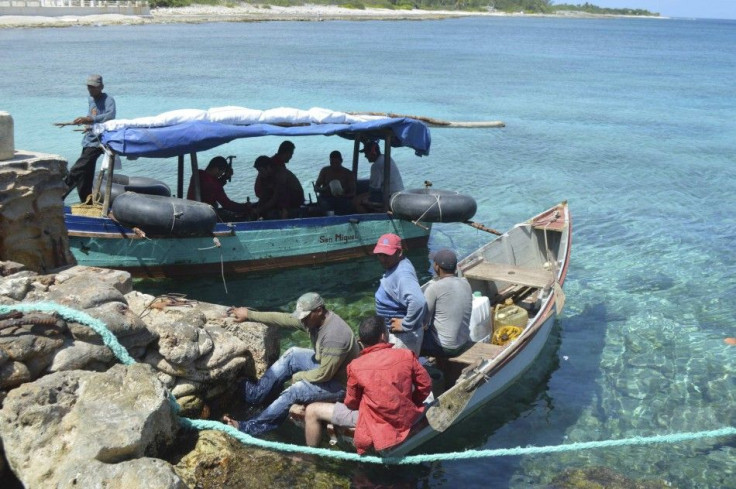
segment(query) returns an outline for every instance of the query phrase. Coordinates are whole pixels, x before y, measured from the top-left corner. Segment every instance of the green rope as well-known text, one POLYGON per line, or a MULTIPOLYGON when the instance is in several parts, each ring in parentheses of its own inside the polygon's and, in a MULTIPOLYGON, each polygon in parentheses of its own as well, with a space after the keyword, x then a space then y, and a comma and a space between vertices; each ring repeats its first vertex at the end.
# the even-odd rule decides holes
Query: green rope
MULTIPOLYGON (((394 457, 362 456, 354 453, 282 443, 256 438, 241 432, 235 428, 217 421, 192 419, 179 417, 180 425, 186 429, 223 431, 244 444, 284 452, 316 455, 349 461, 389 465, 406 465, 449 460, 462 460, 506 456, 514 456, 568 452, 590 449, 654 444, 665 443, 669 444, 700 439, 730 436, 736 435, 736 427, 727 427, 707 431, 678 433, 645 437, 641 436, 621 439, 574 443, 550 446, 533 446, 499 449, 471 450, 460 452, 394 457)), ((122 363, 129 365, 136 362, 102 322, 80 311, 53 303, 27 303, 29 304, 0 305, 0 315, 15 311, 27 312, 32 311, 54 312, 69 320, 90 326, 102 337, 104 342, 122 363)), ((175 413, 179 414, 180 406, 170 394, 170 402, 175 413)))
POLYGON ((102 337, 104 344, 110 348, 120 362, 126 365, 130 365, 136 362, 107 327, 105 323, 81 311, 51 302, 40 302, 36 303, 29 303, 10 305, 0 305, 0 314, 6 314, 13 311, 26 312, 35 311, 39 311, 47 313, 56 313, 65 319, 89 326, 98 334, 102 337))

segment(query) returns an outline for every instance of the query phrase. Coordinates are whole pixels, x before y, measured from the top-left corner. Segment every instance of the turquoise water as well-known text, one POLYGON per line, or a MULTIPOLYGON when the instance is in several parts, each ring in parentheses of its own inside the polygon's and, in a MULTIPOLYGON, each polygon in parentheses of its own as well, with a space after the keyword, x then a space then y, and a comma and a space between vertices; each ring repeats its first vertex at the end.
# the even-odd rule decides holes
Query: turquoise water
MULTIPOLYGON (((733 251, 736 234, 736 91, 736 21, 478 18, 419 22, 316 22, 140 26, 0 30, 0 108, 14 115, 16 148, 59 154, 73 161, 78 156, 80 135, 51 125, 84 114, 86 73, 101 72, 123 118, 149 115, 172 109, 236 105, 264 108, 289 106, 397 112, 458 120, 505 120, 503 130, 434 130, 431 156, 419 159, 404 149, 394 153, 406 183, 416 187, 428 178, 439 188, 451 188, 475 195, 480 206, 475 220, 502 230, 563 199, 569 200, 574 220, 573 260, 566 284, 567 301, 553 344, 536 369, 496 403, 444 434, 430 451, 545 445, 704 430, 736 425, 736 350, 722 341, 736 335, 736 262, 733 251)), ((680 488, 735 488, 735 439, 708 439, 697 442, 429 464, 416 469, 334 466, 352 477, 356 486, 382 484, 388 487, 546 487, 563 470, 599 466, 635 479, 663 479, 680 488)), ((322 291, 338 311, 352 319, 367 312, 380 269, 371 260, 342 266, 228 281, 228 295, 219 281, 170 284, 193 297, 268 308, 293 305, 294 296, 311 287, 322 291)), ((292 168, 304 183, 312 181, 332 148, 348 152, 350 145, 331 138, 297 141, 292 168)), ((231 194, 244 199, 253 183, 251 163, 259 153, 272 154, 280 140, 234 142, 221 152, 238 156, 236 163, 246 163, 227 187, 231 194)), ((488 235, 457 224, 436 227, 429 247, 453 246, 465 254, 486 240, 488 235)), ((155 161, 123 162, 128 174, 153 174, 173 184, 173 165, 155 161)), ((421 271, 427 267, 424 255, 411 257, 421 271)))

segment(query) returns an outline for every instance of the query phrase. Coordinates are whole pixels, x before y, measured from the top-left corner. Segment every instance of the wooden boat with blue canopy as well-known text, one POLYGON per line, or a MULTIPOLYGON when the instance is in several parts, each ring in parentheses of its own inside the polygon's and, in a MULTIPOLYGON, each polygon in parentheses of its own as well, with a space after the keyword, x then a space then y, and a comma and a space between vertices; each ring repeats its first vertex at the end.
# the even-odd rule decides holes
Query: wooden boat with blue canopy
MULTIPOLYGON (((448 122, 388 115, 342 113, 318 108, 306 110, 280 108, 263 111, 236 107, 223 107, 206 110, 185 109, 137 119, 109 121, 92 127, 107 155, 129 158, 175 158, 177 171, 175 196, 162 195, 161 186, 144 179, 137 188, 134 179, 115 174, 114 164, 98 177, 96 189, 103 198, 97 205, 74 205, 67 207, 65 216, 71 251, 80 264, 126 270, 136 277, 169 277, 211 274, 232 274, 333 262, 368 255, 378 238, 385 233, 399 234, 408 249, 427 246, 432 221, 448 222, 444 216, 457 214, 438 212, 426 214, 420 223, 415 210, 391 212, 390 175, 386 164, 383 198, 385 211, 343 215, 320 215, 287 219, 222 222, 202 203, 184 199, 185 156, 189 154, 192 179, 198 201, 200 196, 197 154, 238 139, 271 136, 289 138, 307 136, 338 136, 353 141, 352 171, 357 175, 360 146, 365 141, 383 141, 385 159, 391 158, 391 148, 412 148, 417 156, 429 155, 431 143, 429 126, 458 127, 448 122)), ((467 203, 461 220, 468 220, 475 211, 475 201, 467 203)), ((502 127, 503 123, 494 122, 484 127, 502 127)))

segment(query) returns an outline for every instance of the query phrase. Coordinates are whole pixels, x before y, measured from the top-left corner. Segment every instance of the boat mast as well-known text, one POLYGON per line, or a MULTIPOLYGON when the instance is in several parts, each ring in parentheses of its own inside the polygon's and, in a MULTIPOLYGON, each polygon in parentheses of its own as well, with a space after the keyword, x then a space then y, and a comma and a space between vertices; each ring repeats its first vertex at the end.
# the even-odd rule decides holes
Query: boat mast
POLYGON ((352 159, 352 169, 355 188, 357 189, 358 173, 359 155, 361 140, 361 138, 357 137, 354 140, 354 145, 352 159))
POLYGON ((184 178, 184 155, 180 154, 177 158, 178 159, 177 176, 177 198, 185 198, 183 190, 184 178))
POLYGON ((193 152, 190 153, 190 157, 192 172, 192 179, 194 186, 194 197, 196 201, 201 202, 201 189, 198 168, 197 153, 193 152))
POLYGON ((384 209, 388 211, 389 210, 390 192, 390 176, 391 164, 390 166, 391 158, 391 138, 392 134, 391 131, 386 131, 384 138, 384 168, 383 193, 383 201, 384 209))
MULTIPOLYGON (((110 208, 111 200, 111 195, 114 173, 114 169, 115 153, 110 149, 110 154, 108 162, 106 186, 104 196, 102 210, 102 216, 107 216, 110 208)), ((94 202, 94 196, 93 199, 94 202)))

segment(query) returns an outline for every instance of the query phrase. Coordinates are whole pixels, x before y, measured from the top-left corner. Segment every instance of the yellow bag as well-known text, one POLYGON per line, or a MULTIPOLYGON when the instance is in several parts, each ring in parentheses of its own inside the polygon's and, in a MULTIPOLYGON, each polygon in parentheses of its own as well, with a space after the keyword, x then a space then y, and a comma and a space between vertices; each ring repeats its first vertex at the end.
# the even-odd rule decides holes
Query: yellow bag
POLYGON ((99 193, 94 196, 91 193, 83 203, 73 204, 70 206, 72 215, 80 215, 92 217, 100 217, 102 214, 103 203, 99 200, 99 193))

